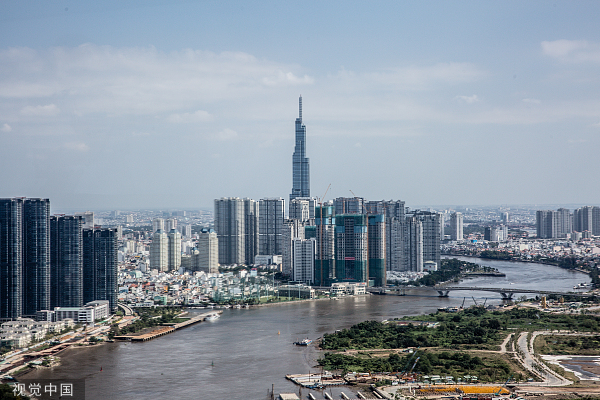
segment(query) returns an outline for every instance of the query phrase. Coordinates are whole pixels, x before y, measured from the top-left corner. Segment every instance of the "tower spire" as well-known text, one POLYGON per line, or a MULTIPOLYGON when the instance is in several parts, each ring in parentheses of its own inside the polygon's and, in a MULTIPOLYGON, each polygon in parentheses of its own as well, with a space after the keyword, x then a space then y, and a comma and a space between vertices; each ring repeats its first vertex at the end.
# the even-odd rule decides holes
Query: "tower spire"
POLYGON ((302 120, 302 97, 300 94, 299 101, 299 119, 302 120))

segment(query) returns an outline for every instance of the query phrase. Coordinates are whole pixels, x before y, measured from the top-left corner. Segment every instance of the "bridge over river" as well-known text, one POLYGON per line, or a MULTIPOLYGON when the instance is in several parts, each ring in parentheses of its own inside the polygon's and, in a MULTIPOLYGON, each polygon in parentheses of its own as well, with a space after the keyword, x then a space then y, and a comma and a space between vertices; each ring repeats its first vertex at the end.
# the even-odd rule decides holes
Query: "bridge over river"
POLYGON ((503 300, 511 300, 515 293, 528 294, 550 295, 584 297, 591 297, 595 294, 568 292, 550 291, 536 290, 517 288, 502 288, 480 287, 454 286, 445 286, 441 287, 413 287, 409 288, 401 287, 372 287, 367 289, 368 292, 383 294, 394 293, 400 295, 405 295, 407 290, 415 291, 424 290, 429 290, 433 289, 437 291, 440 297, 448 297, 450 291, 485 291, 499 293, 502 297, 503 300))

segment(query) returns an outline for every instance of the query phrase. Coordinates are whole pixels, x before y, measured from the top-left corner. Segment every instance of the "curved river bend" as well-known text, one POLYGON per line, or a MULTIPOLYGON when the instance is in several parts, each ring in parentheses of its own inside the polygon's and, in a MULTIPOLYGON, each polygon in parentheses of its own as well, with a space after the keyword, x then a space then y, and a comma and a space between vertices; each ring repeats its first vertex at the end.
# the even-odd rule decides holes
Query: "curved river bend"
MULTIPOLYGON (((294 341, 306 338, 316 339, 324 334, 366 320, 376 320, 435 312, 439 307, 458 306, 466 299, 465 306, 473 304, 471 295, 478 301, 488 298, 488 303, 500 304, 500 294, 488 292, 451 292, 449 298, 438 298, 436 290, 414 291, 408 290, 406 296, 371 296, 284 304, 251 309, 225 310, 220 319, 195 325, 145 343, 116 343, 87 348, 74 348, 62 353, 62 365, 51 369, 35 371, 27 375, 26 379, 86 378, 86 400, 123 399, 266 399, 273 383, 276 392, 298 392, 299 387, 284 378, 286 374, 318 372, 315 366, 320 353, 313 345, 306 348, 292 345, 294 341)), ((569 291, 579 282, 589 282, 589 278, 584 274, 546 265, 465 258, 463 259, 497 268, 507 276, 505 278, 479 277, 461 282, 462 286, 504 287, 564 291, 569 291)), ((351 392, 348 388, 334 388, 331 393, 338 399, 340 391, 351 392)), ((317 399, 323 399, 322 393, 313 392, 317 399)), ((309 391, 304 389, 301 393, 305 399, 309 391)))

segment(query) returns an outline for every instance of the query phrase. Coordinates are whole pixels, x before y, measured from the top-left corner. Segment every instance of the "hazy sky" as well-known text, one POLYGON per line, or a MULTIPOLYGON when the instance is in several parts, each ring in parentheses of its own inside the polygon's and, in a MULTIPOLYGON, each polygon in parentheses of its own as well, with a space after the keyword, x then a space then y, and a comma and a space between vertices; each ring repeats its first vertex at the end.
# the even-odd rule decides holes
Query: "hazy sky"
POLYGON ((120 209, 150 207, 179 208, 212 207, 213 198, 232 196, 256 198, 290 196, 295 123, 301 93, 311 173, 311 194, 320 197, 331 182, 327 198, 356 195, 372 199, 404 199, 409 206, 420 204, 600 203, 600 56, 599 1, 572 1, 146 1, 0 1, 0 197, 49 197, 53 208, 120 209))

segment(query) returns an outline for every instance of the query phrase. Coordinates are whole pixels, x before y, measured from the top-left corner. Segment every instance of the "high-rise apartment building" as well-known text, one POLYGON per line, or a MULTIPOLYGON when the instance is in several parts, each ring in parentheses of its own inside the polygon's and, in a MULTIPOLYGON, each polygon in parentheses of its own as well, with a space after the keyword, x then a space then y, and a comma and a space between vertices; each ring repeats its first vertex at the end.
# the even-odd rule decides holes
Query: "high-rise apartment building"
POLYGON ((167 233, 163 229, 158 229, 153 235, 153 239, 150 245, 150 269, 156 269, 160 272, 165 272, 169 270, 169 238, 167 233))
POLYGON ((537 238, 542 239, 557 238, 558 236, 559 215, 557 211, 551 210, 537 210, 536 213, 536 228, 537 238))
POLYGON ((22 243, 23 247, 23 315, 34 316, 37 311, 50 309, 50 203, 48 199, 26 198, 23 203, 23 239, 22 243))
POLYGON ((117 230, 109 228, 96 228, 92 229, 83 229, 83 300, 84 304, 96 300, 108 300, 112 314, 117 311, 117 296, 118 290, 117 283, 118 251, 117 230))
POLYGON ((440 235, 441 229, 441 214, 436 212, 424 211, 417 211, 411 214, 415 216, 422 222, 423 244, 423 262, 434 261, 439 268, 441 256, 441 239, 440 235))
POLYGON ((164 227, 165 232, 169 233, 172 229, 177 229, 178 222, 177 219, 173 218, 167 218, 169 219, 165 219, 165 224, 164 222, 165 229, 164 227))
POLYGON ((335 225, 336 223, 333 206, 329 205, 323 205, 315 208, 315 227, 309 226, 305 227, 305 234, 306 238, 315 237, 316 241, 315 282, 316 286, 330 286, 332 282, 336 279, 335 260, 335 225))
POLYGON ((298 219, 285 219, 283 226, 281 246, 282 252, 282 271, 283 275, 293 278, 294 274, 293 241, 296 239, 305 239, 305 225, 298 219))
POLYGON ((152 233, 153 233, 159 230, 165 230, 165 220, 162 218, 154 218, 152 222, 152 233))
POLYGON ((589 206, 585 206, 578 209, 574 210, 573 217, 573 230, 579 232, 583 232, 588 231, 593 234, 600 234, 600 213, 598 216, 597 218, 599 225, 596 229, 596 233, 594 233, 594 208, 598 214, 600 211, 600 208, 596 207, 589 206))
POLYGON ((168 271, 176 271, 180 268, 181 264, 181 236, 180 232, 176 228, 172 228, 167 235, 168 237, 168 271))
POLYGON ((239 198, 223 198, 219 199, 215 199, 214 224, 214 228, 217 233, 219 253, 218 260, 221 265, 240 264, 244 264, 245 260, 245 228, 244 201, 239 198))
POLYGON ((303 223, 310 223, 314 220, 315 216, 315 207, 317 206, 317 202, 316 198, 297 198, 290 201, 289 210, 289 218, 299 220, 303 223))
POLYGON ((450 220, 450 227, 451 231, 450 232, 451 240, 456 241, 463 240, 463 214, 459 212, 451 213, 450 220))
POLYGON ((368 282, 368 242, 367 215, 363 214, 343 214, 335 216, 335 268, 336 280, 340 282, 368 282))
POLYGON ((300 95, 299 100, 299 116, 295 122, 295 146, 293 156, 293 184, 292 191, 290 195, 290 201, 299 197, 310 197, 310 181, 309 160, 306 156, 306 128, 302 121, 302 98, 300 95))
POLYGON ((560 238, 566 238, 568 234, 572 233, 573 229, 573 216, 568 209, 562 208, 557 209, 558 217, 557 236, 560 238))
POLYGON ((418 216, 410 215, 405 218, 405 221, 395 229, 395 235, 400 235, 399 239, 395 236, 393 241, 396 247, 401 249, 399 257, 401 261, 400 271, 423 272, 424 254, 424 232, 422 220, 418 216), (396 243, 398 240, 400 243, 396 243))
POLYGON ((316 242, 314 238, 306 239, 296 238, 292 240, 292 246, 293 278, 294 281, 301 282, 311 285, 314 283, 316 242))
POLYGON ((198 262, 193 264, 197 265, 197 270, 209 273, 218 273, 218 240, 216 232, 212 229, 203 228, 199 234, 198 247, 198 255, 197 253, 198 262))
POLYGON ((259 200, 259 254, 264 255, 281 255, 283 250, 282 245, 282 237, 284 220, 285 202, 284 198, 268 198, 259 200))
POLYGON ((364 198, 357 197, 347 198, 343 197, 339 197, 333 200, 335 215, 346 214, 366 214, 365 202, 364 198))
POLYGON ((247 265, 254 264, 255 256, 259 254, 259 203, 253 199, 245 198, 243 199, 244 209, 244 260, 247 265))
POLYGON ((380 287, 385 286, 387 282, 386 277, 386 266, 385 264, 386 250, 385 246, 386 242, 386 220, 384 214, 367 215, 368 223, 368 275, 370 280, 373 280, 375 286, 380 287))
POLYGON ((365 208, 369 214, 383 214, 385 217, 385 259, 387 271, 398 271, 402 270, 400 266, 401 264, 400 249, 397 248, 400 242, 396 241, 396 245, 392 244, 392 237, 396 234, 396 240, 400 238, 397 225, 403 223, 405 219, 405 214, 406 210, 404 201, 399 201, 392 200, 388 201, 371 201, 367 202, 365 208), (391 232, 396 229, 396 232, 391 232))
POLYGON ((22 297, 23 283, 23 207, 24 199, 16 198, 10 198, 6 199, 0 199, 0 319, 15 319, 21 317, 23 310, 23 301, 22 297))
POLYGON ((50 309, 57 307, 83 307, 83 231, 84 217, 79 215, 73 216, 50 216, 50 241, 51 289, 51 300, 50 309))
POLYGON ((249 199, 242 199, 237 198, 227 198, 215 199, 214 228, 218 236, 219 256, 219 261, 220 265, 242 264, 250 265, 254 263, 254 258, 259 252, 259 205, 255 200, 249 199))

